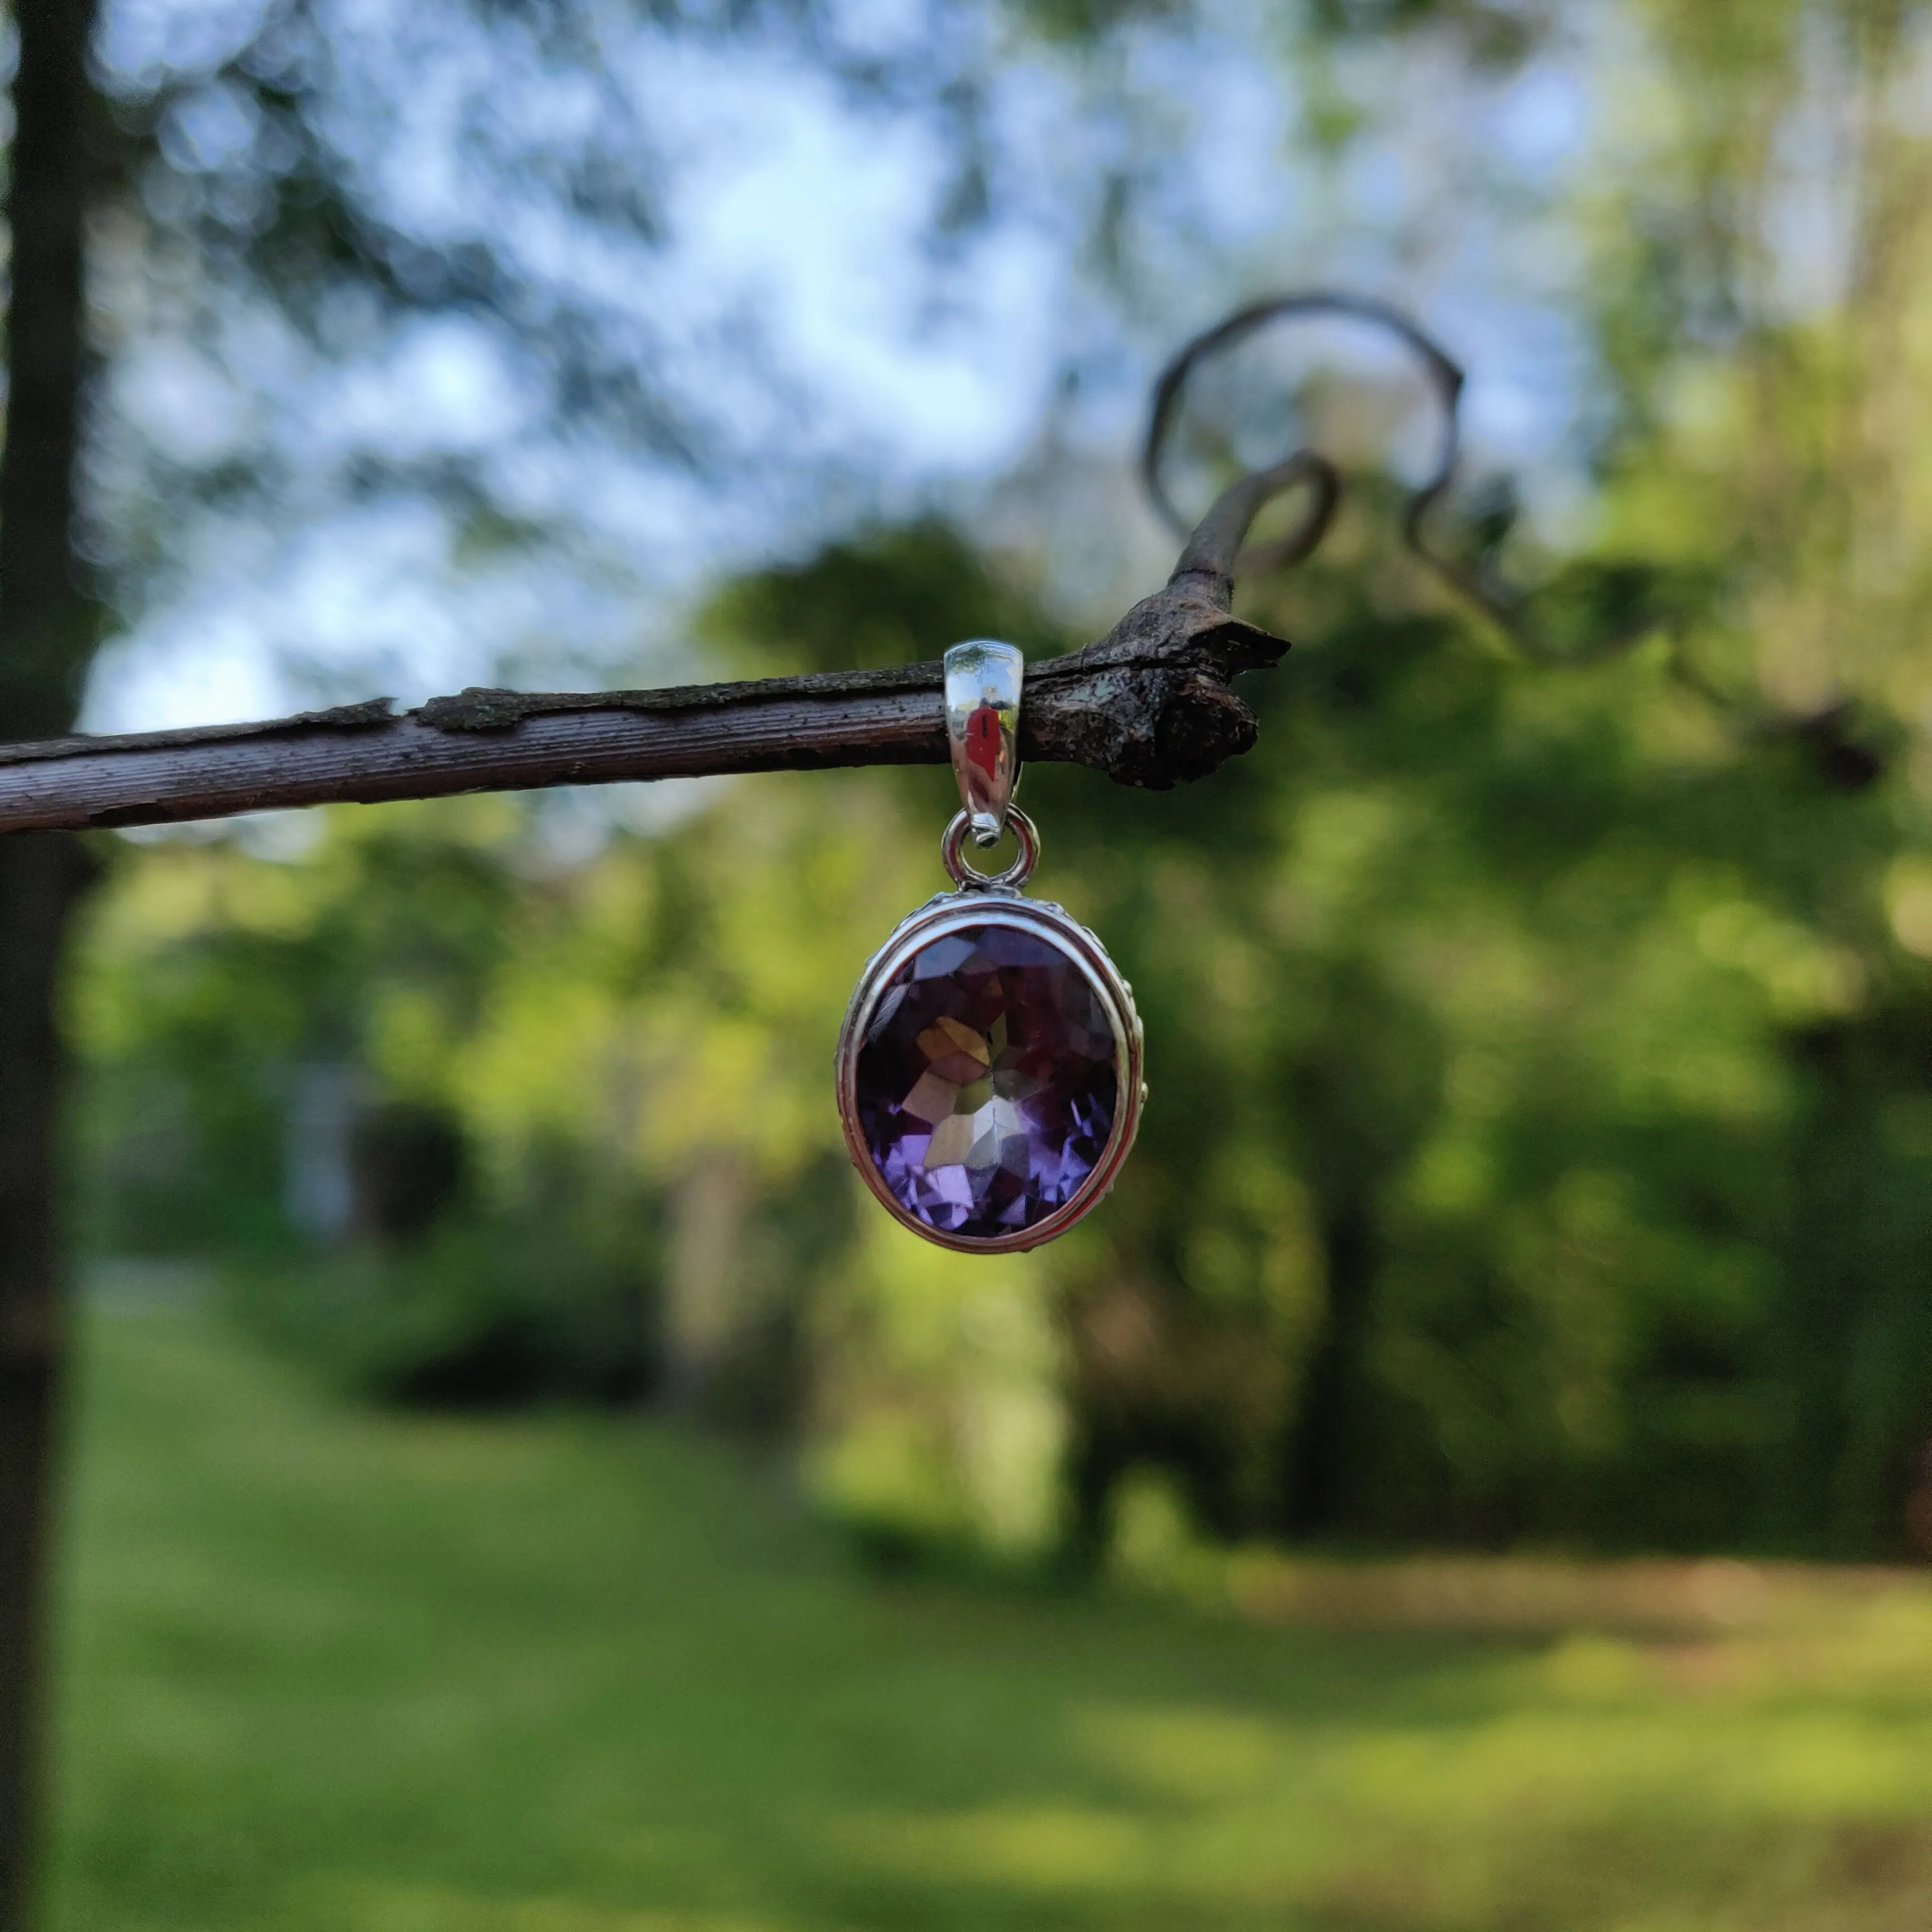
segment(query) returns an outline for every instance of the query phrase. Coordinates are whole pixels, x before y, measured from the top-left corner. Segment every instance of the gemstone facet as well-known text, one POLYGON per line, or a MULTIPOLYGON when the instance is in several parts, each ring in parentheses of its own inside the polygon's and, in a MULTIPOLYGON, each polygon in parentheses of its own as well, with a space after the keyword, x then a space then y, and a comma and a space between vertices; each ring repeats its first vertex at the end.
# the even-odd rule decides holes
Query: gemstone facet
POLYGON ((905 955, 876 991, 857 1048, 852 1088, 860 1140, 886 1191, 910 1221, 957 1243, 986 1240, 1005 1245, 1076 1200, 1103 1165, 1121 1112, 1125 1058, 1112 1016, 1089 967, 1036 927, 1002 922, 995 916, 972 924, 953 923, 905 955))

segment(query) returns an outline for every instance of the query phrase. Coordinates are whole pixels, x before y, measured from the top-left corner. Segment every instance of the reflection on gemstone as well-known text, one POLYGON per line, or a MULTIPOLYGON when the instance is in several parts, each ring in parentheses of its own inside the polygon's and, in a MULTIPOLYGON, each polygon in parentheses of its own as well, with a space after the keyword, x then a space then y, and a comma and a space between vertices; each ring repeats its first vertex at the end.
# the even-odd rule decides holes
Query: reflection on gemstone
POLYGON ((898 970, 878 1001, 856 1064, 856 1100, 866 1147, 890 1192, 913 1216, 937 1230, 970 1238, 995 1238, 1034 1226, 1078 1195, 1106 1149, 1119 1100, 1115 1036, 1101 995, 1076 958, 1035 932, 992 923, 956 929, 919 950, 898 970))

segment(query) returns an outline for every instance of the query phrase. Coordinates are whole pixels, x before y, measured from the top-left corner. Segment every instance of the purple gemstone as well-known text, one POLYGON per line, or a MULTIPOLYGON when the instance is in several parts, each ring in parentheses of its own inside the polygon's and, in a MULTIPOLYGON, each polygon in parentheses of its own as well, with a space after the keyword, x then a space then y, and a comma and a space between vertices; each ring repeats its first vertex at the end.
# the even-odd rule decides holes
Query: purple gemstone
POLYGON ((991 924, 954 928, 930 942, 901 965, 880 993, 856 1063, 856 1100, 866 1144, 891 1192, 911 1215, 934 1229, 968 1238, 996 1238, 1034 1226, 1076 1197, 1102 1157, 1112 1131, 1118 1095, 1114 1033, 1100 995, 1078 962, 1047 940, 1010 926, 991 924))

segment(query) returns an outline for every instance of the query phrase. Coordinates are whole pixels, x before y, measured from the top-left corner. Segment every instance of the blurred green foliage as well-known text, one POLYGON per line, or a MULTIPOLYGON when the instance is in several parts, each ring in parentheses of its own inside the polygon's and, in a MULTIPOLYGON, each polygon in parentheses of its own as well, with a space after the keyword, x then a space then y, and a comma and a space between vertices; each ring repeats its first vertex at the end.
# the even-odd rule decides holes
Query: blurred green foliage
MULTIPOLYGON (((1027 795, 1049 831, 1045 888, 1096 925, 1136 985, 1152 1042, 1154 1096, 1130 1174, 1090 1226, 1042 1254, 990 1266, 926 1252, 854 1205, 825 1075, 844 997, 867 950, 935 880, 927 842, 946 809, 943 772, 767 779, 734 788, 662 836, 618 836, 587 863, 550 862, 526 813, 502 801, 335 815, 312 852, 278 861, 222 845, 151 847, 121 868, 78 996, 94 1079, 105 1226, 120 1244, 239 1246, 276 1226, 290 1070, 334 1054, 385 1103, 442 1110, 474 1172, 434 1228, 363 1238, 316 1269, 257 1265, 253 1304, 370 1388, 446 1399, 652 1388, 806 1435, 823 1494, 874 1536, 1100 1551, 1120 1479, 1150 1462, 1175 1471, 1199 1522, 1220 1534, 1882 1552, 1904 1546, 1918 1449, 1932 1432, 1932 1322, 1921 1284, 1932 1220, 1932 978, 1887 919, 1929 879, 1924 812, 1898 777, 1842 769, 1843 734, 1742 737, 1673 676, 1661 644, 1582 670, 1527 667, 1444 618, 1380 615, 1341 570, 1308 578, 1275 619, 1318 638, 1252 686, 1264 729, 1252 757, 1190 793, 1143 797, 1078 771, 1034 770, 1027 795), (161 1096, 170 1172, 118 1183, 161 1096)), ((856 542, 731 588, 711 610, 710 634, 746 665, 827 661, 855 634, 891 659, 931 638, 1050 628, 950 532, 929 524, 856 542)))
MULTIPOLYGON (((1724 1, 1629 10, 1641 47, 1608 89, 1567 227, 1593 364, 1587 507, 1540 525, 1492 488, 1468 511, 1462 547, 1540 586, 1525 606, 1559 665, 1528 663, 1441 602, 1388 539, 1393 485, 1369 478, 1316 566, 1249 591, 1250 614, 1298 640, 1282 670, 1250 680, 1260 746, 1208 784, 1155 798, 1048 768, 1026 780, 1048 842, 1040 886, 1102 932, 1139 992, 1154 1092, 1136 1158, 1104 1214, 1048 1252, 992 1265, 930 1253, 858 1207, 842 1162, 826 1070, 847 990, 870 947, 937 882, 930 846, 950 806, 943 772, 760 778, 716 793, 674 827, 566 864, 526 808, 500 801, 332 816, 313 850, 274 860, 226 843, 123 853, 76 986, 75 1034, 92 1070, 91 1231, 98 1246, 222 1252, 286 1274, 292 1112, 307 1068, 339 1072, 366 1112, 410 1107, 444 1124, 448 1211, 421 1228, 388 1228, 362 1184, 323 1286, 275 1320, 374 1388, 454 1396, 637 1389, 798 1436, 821 1496, 882 1546, 949 1542, 1097 1558, 1123 1479, 1150 1465, 1171 1472, 1202 1529, 1351 1540, 1760 1548, 1865 1556, 1932 1550, 1932 791, 1922 724, 1932 704, 1932 499, 1924 466, 1932 140, 1892 81, 1924 54, 1920 14, 1856 0, 1810 9, 1724 1), (1845 248, 1804 254, 1791 142, 1829 122, 1850 158, 1830 180, 1845 248), (545 1362, 522 1383, 462 1363, 545 1362)), ((853 538, 721 590, 698 628, 719 660, 744 672, 930 658, 956 638, 1003 632, 1038 652, 1073 640, 1028 586, 1039 558, 991 559, 931 520, 853 538)), ((1507 63, 1551 25, 1538 10, 1402 4, 1322 9, 1308 71, 1354 34, 1441 32, 1507 63)), ((1360 102, 1333 119, 1337 151, 1375 132, 1360 102)), ((1097 34, 1112 9, 1043 14, 1097 34)))

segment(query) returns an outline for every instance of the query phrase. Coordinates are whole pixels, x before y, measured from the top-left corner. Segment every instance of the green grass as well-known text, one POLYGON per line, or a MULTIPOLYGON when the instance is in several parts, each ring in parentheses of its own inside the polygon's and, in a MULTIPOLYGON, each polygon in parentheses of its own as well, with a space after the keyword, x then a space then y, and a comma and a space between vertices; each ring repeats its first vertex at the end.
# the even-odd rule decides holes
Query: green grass
POLYGON ((61 1778, 51 1923, 63 1932, 276 1928, 276 1932, 1032 1932, 1032 1928, 1384 1932, 1820 1932, 1932 1926, 1932 1612, 1918 1592, 1882 1592, 1808 1626, 1687 1644, 1264 1630, 1160 1606, 868 1576, 803 1516, 777 1478, 728 1450, 622 1420, 449 1420, 363 1413, 337 1405, 205 1316, 176 1309, 97 1317, 90 1330, 64 1598, 61 1778))

